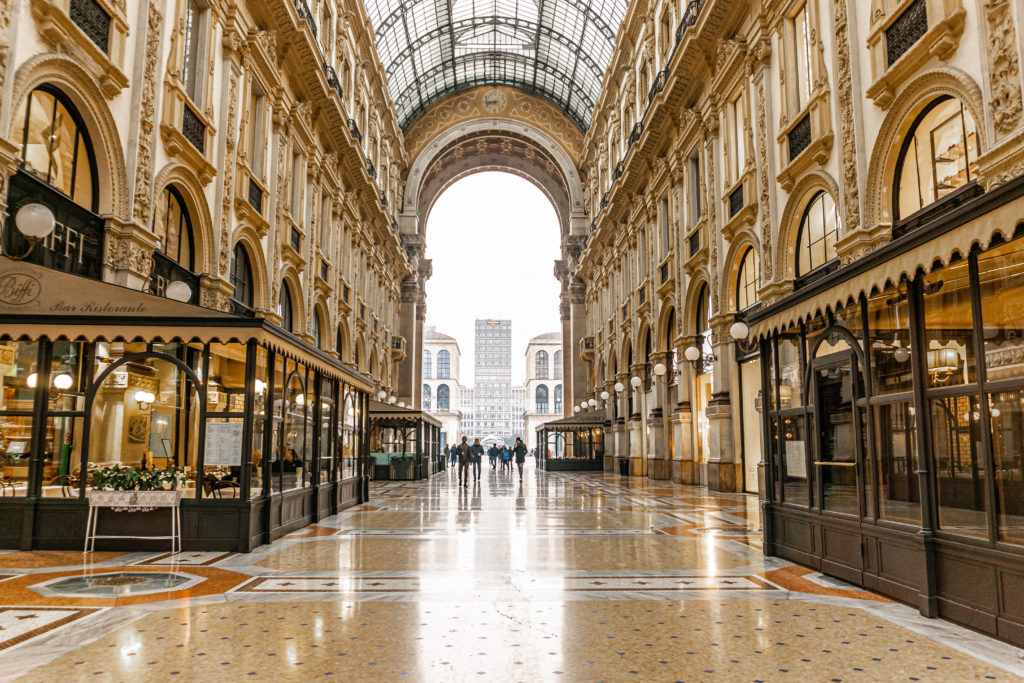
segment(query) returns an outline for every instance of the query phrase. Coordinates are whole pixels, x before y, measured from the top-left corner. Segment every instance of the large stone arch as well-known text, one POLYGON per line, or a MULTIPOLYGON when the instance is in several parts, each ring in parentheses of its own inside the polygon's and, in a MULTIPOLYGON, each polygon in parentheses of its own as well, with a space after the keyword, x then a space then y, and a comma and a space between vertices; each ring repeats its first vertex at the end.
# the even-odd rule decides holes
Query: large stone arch
MULTIPOLYGON (((184 200, 189 213, 195 242, 195 267, 197 273, 216 275, 217 271, 215 250, 214 227, 203 186, 192 170, 180 164, 172 162, 164 167, 156 176, 153 189, 158 202, 164 188, 173 184, 184 200)), ((156 211, 152 211, 152 220, 155 220, 156 211)), ((148 225, 146 229, 153 230, 153 225, 148 225)))
POLYGON ((764 256, 762 252, 758 238, 753 230, 748 228, 738 233, 731 243, 725 258, 723 270, 723 285, 720 286, 724 294, 726 304, 722 308, 725 313, 736 313, 736 301, 737 281, 740 257, 745 254, 748 248, 753 248, 758 258, 758 277, 761 287, 765 284, 763 276, 764 256))
MULTIPOLYGON (((13 112, 17 112, 29 93, 39 85, 49 84, 60 89, 76 107, 89 133, 98 169, 97 179, 100 216, 110 214, 123 219, 127 219, 129 193, 123 147, 117 127, 106 100, 92 76, 88 73, 68 54, 44 53, 27 60, 16 72, 12 90, 13 112)), ((20 139, 20 134, 13 135, 25 123, 12 114, 6 135, 8 139, 20 139)))
MULTIPOLYGON (((778 247, 772 256, 775 260, 773 271, 777 281, 795 280, 796 243, 802 218, 809 202, 820 190, 828 193, 836 204, 837 210, 837 220, 841 221, 842 217, 838 212, 840 201, 838 184, 832 176, 824 171, 813 171, 804 176, 793 188, 783 211, 779 226, 778 247)), ((840 238, 845 234, 845 226, 840 223, 839 230, 840 238)))
POLYGON ((687 338, 693 338, 697 334, 695 314, 697 306, 697 300, 701 291, 705 286, 708 288, 709 302, 711 297, 711 279, 707 271, 700 269, 691 279, 686 292, 683 309, 686 315, 676 321, 682 335, 687 338))
POLYGON ((981 88, 971 76, 957 68, 939 68, 924 73, 907 84, 895 98, 879 130, 871 156, 868 169, 865 205, 867 227, 892 223, 892 191, 894 187, 895 170, 903 141, 919 112, 934 99, 943 95, 953 96, 962 101, 974 118, 979 139, 979 157, 991 149, 988 125, 984 115, 984 100, 981 88))
MULTIPOLYGON (((410 166, 403 197, 403 218, 416 217, 416 233, 425 234, 428 213, 436 199, 453 181, 470 173, 488 169, 499 169, 515 172, 533 181, 550 197, 556 196, 554 203, 559 214, 563 237, 573 232, 572 218, 585 213, 582 182, 574 161, 566 150, 549 134, 533 124, 500 117, 491 117, 465 122, 443 130, 425 144, 410 166), (516 145, 517 149, 503 153, 476 152, 473 147, 483 140, 487 145, 500 140, 516 145), (546 187, 544 182, 560 174, 564 199, 556 195, 556 188, 546 187), (453 152, 463 155, 452 163, 453 152), (536 162, 527 155, 532 155, 544 161, 536 162), (474 152, 467 157, 463 150, 474 152)), ((407 225, 404 231, 413 232, 407 225)), ((582 219, 578 229, 584 228, 582 219)))

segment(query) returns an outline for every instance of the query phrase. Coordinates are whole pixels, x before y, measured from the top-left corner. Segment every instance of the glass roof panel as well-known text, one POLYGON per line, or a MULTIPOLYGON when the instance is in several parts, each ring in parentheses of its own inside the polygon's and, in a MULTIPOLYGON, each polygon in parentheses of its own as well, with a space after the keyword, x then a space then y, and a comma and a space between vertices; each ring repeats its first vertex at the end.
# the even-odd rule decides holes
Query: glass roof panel
POLYGON ((584 131, 589 127, 605 70, 612 57, 615 35, 627 9, 628 0, 364 0, 376 34, 378 52, 387 72, 388 87, 397 110, 399 122, 406 130, 418 116, 441 97, 462 89, 483 84, 512 85, 545 97, 563 109, 584 131))

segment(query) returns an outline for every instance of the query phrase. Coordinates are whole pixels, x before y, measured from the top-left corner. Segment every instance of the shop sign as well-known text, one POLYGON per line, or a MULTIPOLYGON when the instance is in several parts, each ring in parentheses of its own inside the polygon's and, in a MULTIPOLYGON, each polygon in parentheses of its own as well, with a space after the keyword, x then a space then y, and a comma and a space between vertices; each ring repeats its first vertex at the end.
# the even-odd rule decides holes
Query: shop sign
MULTIPOLYGON (((28 251, 30 244, 14 224, 18 209, 27 204, 34 203, 45 205, 54 213, 55 227, 52 233, 35 245, 27 261, 61 271, 100 280, 103 257, 104 225, 100 217, 75 203, 58 191, 23 171, 18 171, 10 180, 7 198, 8 216, 4 229, 3 244, 5 253, 19 255, 28 251)), ((6 283, 9 289, 15 283, 6 283)), ((16 303, 5 299, 5 303, 16 303)))

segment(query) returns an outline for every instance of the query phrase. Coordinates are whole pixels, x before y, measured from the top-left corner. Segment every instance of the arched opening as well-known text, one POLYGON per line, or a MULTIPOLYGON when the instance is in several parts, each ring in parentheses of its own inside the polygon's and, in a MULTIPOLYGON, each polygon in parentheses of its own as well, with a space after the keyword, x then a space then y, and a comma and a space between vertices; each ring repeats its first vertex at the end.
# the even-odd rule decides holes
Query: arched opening
POLYGON ((449 379, 451 376, 451 368, 450 353, 446 350, 440 350, 437 355, 437 378, 442 379, 449 379))
POLYGON ((548 379, 549 369, 549 356, 547 351, 541 350, 537 352, 535 359, 535 374, 537 379, 548 379))
POLYGON ((839 235, 838 218, 835 202, 831 195, 824 191, 819 191, 809 202, 802 216, 796 244, 796 264, 795 274, 799 278, 819 269, 837 259, 836 244, 839 235))
POLYGON ((232 312, 239 314, 252 314, 254 305, 254 287, 252 265, 248 252, 243 243, 237 242, 234 248, 229 270, 230 279, 233 289, 231 298, 232 312))
POLYGON ((536 413, 545 414, 548 412, 548 403, 549 393, 546 385, 540 385, 536 388, 535 395, 535 401, 536 413))
POLYGON ((740 258, 736 280, 736 292, 735 305, 737 311, 744 311, 758 302, 757 292, 760 282, 759 262, 756 250, 751 246, 746 249, 740 258))
POLYGON ((288 282, 285 280, 282 282, 278 307, 278 313, 281 317, 281 324, 282 328, 290 332, 294 332, 293 325, 294 325, 293 300, 291 290, 288 282))
POLYGON ((432 395, 431 388, 429 384, 424 383, 422 390, 422 409, 429 412, 431 409, 431 401, 432 395))
POLYGON ((440 384, 437 389, 437 411, 446 412, 450 410, 450 387, 446 384, 440 384))
POLYGON ((194 270, 195 243, 191 217, 181 192, 172 185, 167 185, 158 201, 154 215, 153 230, 158 240, 157 252, 173 262, 190 271, 194 270))
POLYGON ((918 114, 902 144, 896 168, 893 214, 896 221, 901 221, 976 181, 980 148, 977 127, 973 116, 961 100, 950 96, 942 96, 933 100, 918 114))

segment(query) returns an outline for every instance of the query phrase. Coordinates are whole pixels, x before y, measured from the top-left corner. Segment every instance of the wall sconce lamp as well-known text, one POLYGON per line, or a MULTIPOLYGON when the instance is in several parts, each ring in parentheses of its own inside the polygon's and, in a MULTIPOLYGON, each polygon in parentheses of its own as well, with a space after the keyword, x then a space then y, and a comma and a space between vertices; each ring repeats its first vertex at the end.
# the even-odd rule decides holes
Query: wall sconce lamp
POLYGON ((390 405, 394 405, 397 401, 397 397, 393 395, 388 398, 388 404, 390 405))
POLYGON ((746 340, 749 336, 749 327, 744 321, 736 321, 731 326, 729 331, 732 338, 736 341, 741 341, 746 340))
POLYGON ((17 256, 8 254, 8 257, 14 260, 25 260, 30 256, 38 242, 48 236, 54 229, 56 224, 54 215, 48 207, 37 203, 31 203, 22 206, 15 215, 15 224, 17 228, 28 240, 29 245, 24 254, 17 256))
POLYGON ((624 391, 625 387, 622 382, 616 382, 613 387, 615 392, 617 393, 621 393, 624 391))
POLYGON ((144 411, 148 411, 151 407, 155 399, 155 395, 151 392, 143 390, 139 390, 134 393, 134 398, 137 403, 140 410, 144 411))
POLYGON ((384 402, 387 396, 387 392, 382 389, 377 393, 377 397, 379 401, 384 402))

